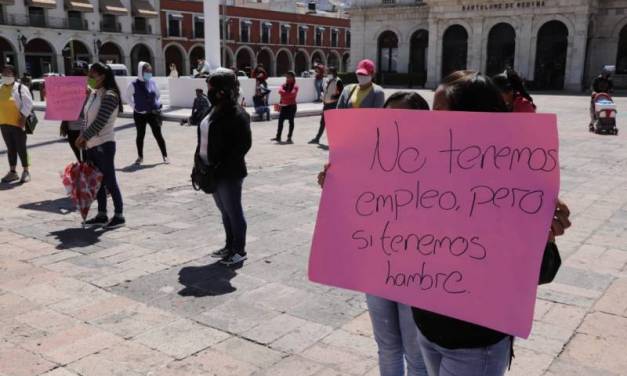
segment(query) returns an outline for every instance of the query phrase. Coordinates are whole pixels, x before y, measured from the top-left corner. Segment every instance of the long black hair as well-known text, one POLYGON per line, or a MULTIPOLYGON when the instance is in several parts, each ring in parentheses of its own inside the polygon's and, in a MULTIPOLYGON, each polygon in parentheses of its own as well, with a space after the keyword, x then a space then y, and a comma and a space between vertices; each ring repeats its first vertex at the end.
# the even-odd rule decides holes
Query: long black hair
POLYGON ((103 87, 106 90, 112 90, 117 94, 119 102, 119 111, 122 112, 123 110, 123 106, 121 94, 120 90, 116 82, 114 73, 109 66, 100 62, 96 62, 91 66, 90 70, 100 75, 104 76, 103 87))
POLYGON ((518 73, 512 69, 506 69, 505 71, 499 74, 492 77, 493 81, 502 92, 513 92, 518 94, 533 103, 533 99, 526 89, 524 83, 522 79, 518 73))
POLYGON ((406 105, 407 109, 418 110, 428 110, 430 109, 429 105, 425 99, 416 92, 406 92, 400 91, 394 93, 388 97, 384 104, 384 108, 387 108, 392 102, 401 101, 406 105))
POLYGON ((10 64, 5 64, 2 68, 1 70, 4 71, 10 71, 16 79, 18 78, 17 74, 17 70, 15 66, 10 64))
POLYGON ((441 84, 448 103, 448 109, 452 111, 487 112, 509 112, 500 91, 490 78, 474 71, 457 71, 444 78, 441 84))
POLYGON ((216 90, 222 93, 222 99, 224 104, 224 108, 237 105, 240 93, 240 86, 236 75, 231 69, 219 68, 215 72, 211 73, 207 79, 207 83, 211 84, 211 88, 216 90))

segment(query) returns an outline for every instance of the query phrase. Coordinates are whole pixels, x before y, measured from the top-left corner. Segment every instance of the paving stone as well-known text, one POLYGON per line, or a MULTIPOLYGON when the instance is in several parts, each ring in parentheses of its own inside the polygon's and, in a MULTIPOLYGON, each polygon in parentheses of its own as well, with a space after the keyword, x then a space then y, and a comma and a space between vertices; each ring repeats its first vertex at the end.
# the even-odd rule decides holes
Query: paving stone
POLYGON ((17 347, 7 343, 0 342, 0 374, 4 374, 12 376, 25 376, 38 375, 54 368, 57 365, 36 354, 17 347))
POLYGON ((225 340, 229 338, 228 334, 196 323, 190 320, 180 319, 170 324, 145 333, 135 338, 134 341, 167 354, 177 359, 182 359, 225 340))
POLYGON ((623 317, 599 312, 592 312, 586 316, 582 324, 577 330, 578 332, 593 335, 604 337, 617 337, 627 339, 627 317, 623 317))
POLYGON ((291 356, 284 359, 268 369, 259 373, 259 375, 270 376, 291 376, 295 375, 304 376, 310 376, 315 374, 323 369, 323 365, 301 357, 299 356, 291 356))
POLYGON ((128 306, 121 310, 111 312, 108 314, 103 315, 89 323, 101 329, 108 331, 124 338, 129 339, 156 328, 161 327, 176 320, 177 317, 167 312, 141 304, 128 306))
POLYGON ((261 369, 266 369, 277 363, 287 355, 263 345, 249 341, 245 339, 236 337, 232 337, 214 346, 215 349, 223 353, 229 354, 232 357, 240 361, 248 363, 261 369))
POLYGON ((377 365, 376 354, 372 354, 372 356, 366 357, 331 345, 317 344, 301 353, 301 356, 332 368, 336 372, 338 371, 345 375, 362 375, 377 365))
POLYGON ((201 313, 194 318, 198 321, 212 327, 231 333, 240 334, 269 320, 279 315, 279 313, 250 303, 242 300, 229 300, 224 303, 219 305, 215 308, 200 312, 201 313))
POLYGON ((326 326, 311 322, 309 322, 291 331, 275 341, 271 343, 271 347, 287 353, 298 353, 311 346, 332 332, 333 328, 329 326, 326 326))
POLYGON ((610 337, 604 338, 596 335, 580 334, 576 334, 572 341, 567 346, 561 358, 567 361, 574 361, 582 364, 588 367, 600 369, 608 372, 604 374, 613 373, 621 376, 627 368, 627 359, 624 355, 624 350, 627 346, 627 338, 610 337))
POLYGON ((627 299, 624 297, 627 296, 627 278, 621 278, 614 281, 611 286, 607 289, 605 293, 597 302, 594 308, 597 310, 618 315, 627 316, 627 299))

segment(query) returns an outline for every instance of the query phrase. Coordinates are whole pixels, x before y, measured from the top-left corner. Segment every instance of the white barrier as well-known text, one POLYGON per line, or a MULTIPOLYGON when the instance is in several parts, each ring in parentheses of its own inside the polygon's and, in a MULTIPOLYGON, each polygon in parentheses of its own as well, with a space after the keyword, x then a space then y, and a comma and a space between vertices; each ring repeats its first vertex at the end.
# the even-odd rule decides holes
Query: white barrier
MULTIPOLYGON (((200 87, 206 94, 207 86, 205 79, 178 78, 176 79, 168 79, 169 93, 169 103, 171 107, 192 108, 195 96, 195 90, 200 87)), ((299 87, 299 93, 297 99, 298 103, 314 102, 315 98, 315 87, 313 78, 297 78, 297 84, 299 87)), ((246 106, 252 106, 253 103, 252 98, 255 92, 255 79, 239 77, 241 97, 244 99, 246 106)), ((268 87, 271 91, 269 98, 269 104, 272 105, 279 102, 278 88, 285 82, 285 78, 281 77, 272 77, 268 79, 268 87)))
MULTIPOLYGON (((129 84, 138 77, 132 76, 116 76, 116 82, 120 90, 124 104, 127 104, 127 92, 129 84)), ((169 82, 167 77, 154 77, 153 79, 155 80, 159 88, 161 94, 162 100, 163 105, 169 105, 169 82)))

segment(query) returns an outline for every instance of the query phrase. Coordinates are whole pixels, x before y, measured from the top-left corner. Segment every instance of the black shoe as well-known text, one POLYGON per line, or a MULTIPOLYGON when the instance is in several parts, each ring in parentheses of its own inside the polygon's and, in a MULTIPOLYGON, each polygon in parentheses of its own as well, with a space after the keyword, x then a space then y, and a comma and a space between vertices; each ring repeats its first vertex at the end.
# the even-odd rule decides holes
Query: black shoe
POLYGON ((288 138, 286 142, 288 144, 293 144, 294 142, 293 143, 292 138, 288 138))
POLYGON ((220 261, 223 265, 228 266, 232 266, 243 263, 247 258, 247 256, 245 253, 243 254, 236 253, 220 261))
POLYGON ((212 253, 211 252, 211 257, 216 258, 223 259, 227 258, 230 254, 230 250, 226 247, 223 248, 212 253))
POLYGON ((85 224, 87 226, 102 226, 106 225, 108 221, 108 217, 105 215, 100 215, 100 214, 95 217, 91 219, 86 221, 85 224))
POLYGON ((283 142, 281 140, 281 138, 277 137, 276 137, 274 138, 272 138, 271 141, 279 143, 283 142))
POLYGON ((125 219, 122 217, 114 216, 104 227, 104 229, 109 230, 116 229, 125 226, 125 219))
POLYGON ((316 138, 312 139, 312 140, 307 143, 309 144, 319 144, 319 139, 317 138, 316 138))

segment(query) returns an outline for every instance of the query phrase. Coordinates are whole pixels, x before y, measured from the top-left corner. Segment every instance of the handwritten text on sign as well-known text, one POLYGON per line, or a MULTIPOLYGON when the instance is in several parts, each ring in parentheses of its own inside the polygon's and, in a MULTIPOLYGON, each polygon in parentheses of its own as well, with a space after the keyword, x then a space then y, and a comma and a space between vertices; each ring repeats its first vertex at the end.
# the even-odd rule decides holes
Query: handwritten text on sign
POLYGON ((556 120, 554 115, 522 114, 496 114, 394 110, 346 110, 326 112, 330 144, 330 164, 320 206, 309 266, 310 280, 320 283, 365 292, 525 338, 530 334, 541 260, 546 243, 559 189, 559 162, 556 120))
POLYGON ((50 120, 64 120, 69 121, 78 120, 85 101, 87 86, 87 77, 48 77, 45 79, 46 99, 46 108, 45 119, 50 120))

